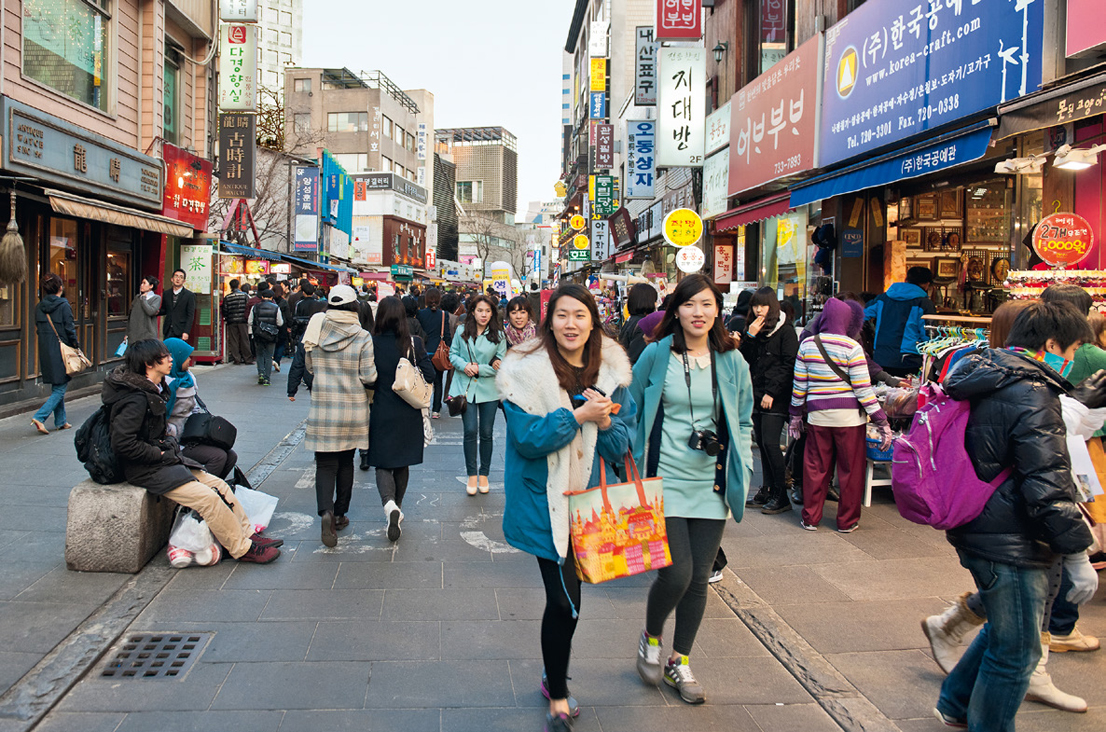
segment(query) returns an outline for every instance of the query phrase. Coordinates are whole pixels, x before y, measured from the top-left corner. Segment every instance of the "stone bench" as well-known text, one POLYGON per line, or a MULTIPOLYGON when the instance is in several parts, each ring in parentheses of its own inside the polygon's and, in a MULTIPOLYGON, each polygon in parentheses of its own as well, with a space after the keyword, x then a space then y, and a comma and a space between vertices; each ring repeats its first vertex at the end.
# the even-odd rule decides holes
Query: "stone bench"
POLYGON ((68 569, 81 571, 138 573, 160 549, 167 545, 176 504, 168 499, 158 497, 128 483, 102 485, 88 479, 73 488, 69 496, 65 556, 68 569))

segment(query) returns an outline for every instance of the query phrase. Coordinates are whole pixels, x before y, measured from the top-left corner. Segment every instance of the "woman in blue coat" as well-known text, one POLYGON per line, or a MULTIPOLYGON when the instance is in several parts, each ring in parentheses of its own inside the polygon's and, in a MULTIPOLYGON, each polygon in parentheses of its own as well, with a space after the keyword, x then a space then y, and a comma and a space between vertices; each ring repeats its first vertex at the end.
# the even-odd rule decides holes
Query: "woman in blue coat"
POLYGON ((582 490, 599 485, 600 459, 616 466, 629 449, 636 424, 634 404, 627 389, 632 376, 629 360, 619 344, 603 334, 597 306, 587 289, 579 285, 564 285, 553 293, 536 341, 510 350, 496 378, 507 422, 504 536, 511 545, 537 557, 546 592, 546 606, 542 620, 541 641, 545 669, 541 690, 550 701, 546 732, 566 732, 580 709, 568 693, 566 679, 571 645, 580 606, 580 585, 570 544, 568 499, 564 492, 582 490))
POLYGON ((468 480, 467 493, 471 496, 477 493, 488 493, 490 489, 488 478, 493 446, 493 426, 499 403, 495 385, 496 374, 506 351, 506 340, 500 323, 496 304, 487 295, 477 295, 468 302, 469 316, 462 327, 457 328, 450 351, 450 358, 455 370, 449 397, 465 395, 468 405, 462 416, 464 431, 464 450, 468 480), (477 463, 477 446, 479 442, 479 467, 477 463))
POLYGON ((707 585, 729 513, 739 522, 742 517, 752 472, 751 442, 753 393, 748 367, 725 328, 721 317, 722 295, 707 277, 697 274, 686 277, 675 289, 655 334, 660 338, 645 348, 634 367, 631 391, 640 411, 634 455, 648 477, 663 476, 665 520, 672 564, 660 570, 648 596, 645 628, 640 639, 637 668, 643 680, 656 686, 663 678, 687 703, 702 703, 706 696, 689 669, 688 658, 705 609, 707 585), (677 612, 672 655, 662 664, 662 630, 673 609, 677 612))

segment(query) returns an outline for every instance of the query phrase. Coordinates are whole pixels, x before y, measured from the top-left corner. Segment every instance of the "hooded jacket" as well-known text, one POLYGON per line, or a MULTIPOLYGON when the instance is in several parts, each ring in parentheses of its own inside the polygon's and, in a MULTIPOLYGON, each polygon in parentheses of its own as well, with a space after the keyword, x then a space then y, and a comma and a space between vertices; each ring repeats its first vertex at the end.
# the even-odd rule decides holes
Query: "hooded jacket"
POLYGON ((1012 468, 1012 475, 998 487, 986 504, 980 517, 945 534, 955 548, 991 561, 1023 567, 1048 568, 1056 556, 1083 552, 1093 539, 1077 507, 1059 395, 1071 389, 1067 382, 1048 366, 1009 351, 992 349, 965 357, 944 382, 949 397, 972 402, 965 440, 966 448, 980 480, 991 481, 1006 467, 1012 468))
POLYGON ((753 391, 753 408, 754 412, 787 413, 792 389, 795 361, 799 345, 795 330, 781 313, 774 328, 770 331, 763 329, 755 336, 747 336, 742 340, 740 351, 749 365, 753 391), (764 395, 772 396, 773 402, 771 408, 764 410, 760 407, 764 395))
POLYGON ((368 450, 369 444, 369 403, 366 388, 376 382, 377 374, 374 362, 372 335, 362 329, 356 312, 332 309, 313 317, 312 324, 318 322, 318 343, 305 352, 306 369, 313 374, 312 393, 304 444, 306 449, 318 452, 338 452, 356 448, 368 450))
POLYGON ((45 295, 36 307, 35 318, 40 369, 43 383, 58 385, 67 383, 72 379, 66 372, 60 349, 59 340, 72 347, 79 347, 72 310, 68 300, 57 295, 45 295))
POLYGON ((885 368, 900 369, 916 369, 921 367, 921 357, 918 350, 918 343, 926 340, 922 315, 936 313, 935 306, 921 287, 908 283, 897 283, 890 286, 887 291, 871 301, 865 309, 866 317, 875 319, 875 341, 873 358, 885 368))

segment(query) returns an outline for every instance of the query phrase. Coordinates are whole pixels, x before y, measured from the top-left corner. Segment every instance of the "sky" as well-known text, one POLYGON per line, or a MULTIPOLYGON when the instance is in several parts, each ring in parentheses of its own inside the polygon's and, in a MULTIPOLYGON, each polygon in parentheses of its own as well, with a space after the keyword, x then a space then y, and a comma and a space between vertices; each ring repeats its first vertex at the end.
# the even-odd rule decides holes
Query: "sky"
POLYGON ((562 55, 575 3, 571 0, 402 0, 390 2, 375 0, 304 0, 303 66, 381 71, 403 89, 428 89, 435 97, 434 123, 436 128, 490 126, 503 126, 518 138, 518 220, 522 220, 529 202, 554 200, 553 186, 560 173, 562 55))

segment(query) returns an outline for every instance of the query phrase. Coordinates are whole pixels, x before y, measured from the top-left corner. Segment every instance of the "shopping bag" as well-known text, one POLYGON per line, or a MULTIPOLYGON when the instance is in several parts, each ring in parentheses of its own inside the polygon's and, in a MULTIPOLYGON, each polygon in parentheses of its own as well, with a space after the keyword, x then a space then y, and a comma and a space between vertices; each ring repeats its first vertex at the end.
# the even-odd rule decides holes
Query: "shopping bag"
POLYGON ((115 352, 115 357, 120 357, 124 356, 128 346, 128 338, 125 336, 123 340, 115 352))
POLYGON ((269 525, 279 500, 274 496, 259 491, 244 487, 238 487, 234 493, 246 513, 256 532, 262 532, 269 525))
MULTIPOLYGON (((1094 437, 1086 442, 1091 460, 1095 467, 1100 483, 1106 486, 1106 453, 1103 448, 1102 438, 1094 437)), ((1106 524, 1106 496, 1096 496, 1094 500, 1085 504, 1088 516, 1097 524, 1106 524)))
POLYGON ((569 498, 570 531, 577 573, 582 581, 595 584, 669 566, 672 562, 667 539, 663 508, 663 480, 659 477, 642 480, 632 457, 628 452, 625 458, 625 475, 630 482, 608 485, 606 479, 605 460, 600 462, 600 486, 585 490, 565 493, 569 498))
POLYGON ((205 521, 191 510, 185 509, 178 511, 170 534, 169 543, 170 547, 178 547, 194 554, 208 549, 214 543, 214 539, 205 521))

